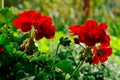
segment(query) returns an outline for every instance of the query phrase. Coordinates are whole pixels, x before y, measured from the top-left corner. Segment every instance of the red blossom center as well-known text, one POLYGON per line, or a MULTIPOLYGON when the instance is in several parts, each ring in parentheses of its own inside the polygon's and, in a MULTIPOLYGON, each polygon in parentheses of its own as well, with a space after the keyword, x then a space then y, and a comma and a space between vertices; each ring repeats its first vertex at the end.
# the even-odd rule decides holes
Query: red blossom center
POLYGON ((98 49, 97 51, 97 55, 100 56, 102 55, 102 50, 98 49))

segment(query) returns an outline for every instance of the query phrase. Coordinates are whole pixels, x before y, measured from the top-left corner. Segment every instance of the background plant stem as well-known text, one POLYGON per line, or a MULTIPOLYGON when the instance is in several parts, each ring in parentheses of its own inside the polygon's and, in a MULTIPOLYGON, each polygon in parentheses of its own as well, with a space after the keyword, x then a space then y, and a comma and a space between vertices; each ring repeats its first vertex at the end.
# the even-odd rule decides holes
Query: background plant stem
POLYGON ((4 0, 0 0, 0 9, 4 8, 4 0))

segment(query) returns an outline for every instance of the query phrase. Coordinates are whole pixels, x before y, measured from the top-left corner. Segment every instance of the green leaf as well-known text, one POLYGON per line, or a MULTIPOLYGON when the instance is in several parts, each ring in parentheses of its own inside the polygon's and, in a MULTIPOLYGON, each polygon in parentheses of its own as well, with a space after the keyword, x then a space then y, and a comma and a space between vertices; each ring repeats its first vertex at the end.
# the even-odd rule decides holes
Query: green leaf
POLYGON ((4 26, 5 24, 4 23, 0 23, 0 28, 4 26))
POLYGON ((0 37, 0 45, 1 45, 7 42, 8 40, 7 36, 5 34, 1 34, 0 37))
POLYGON ((36 62, 37 60, 37 58, 31 58, 30 61, 32 62, 36 62))
POLYGON ((23 70, 19 70, 17 73, 17 77, 16 75, 17 80, 21 80, 20 79, 25 77, 26 75, 25 76, 25 71, 23 70))
POLYGON ((12 46, 10 45, 6 45, 5 47, 6 51, 11 52, 12 50, 12 46))
POLYGON ((14 52, 14 49, 12 44, 7 44, 5 45, 4 46, 5 50, 10 53, 14 52))
POLYGON ((47 61, 48 59, 48 57, 44 55, 40 55, 42 56, 31 58, 31 60, 32 62, 37 61, 47 61))
POLYGON ((22 57, 21 61, 20 61, 23 67, 23 69, 25 72, 31 74, 29 75, 34 75, 35 73, 35 65, 37 65, 29 61, 29 59, 25 58, 27 59, 23 59, 22 57))
POLYGON ((71 62, 66 60, 63 60, 59 62, 56 64, 56 68, 57 67, 61 69, 66 73, 72 73, 72 71, 73 71, 71 62))
POLYGON ((120 56, 120 48, 119 50, 120 42, 120 38, 114 37, 112 37, 111 40, 111 46, 113 49, 113 53, 114 51, 115 55, 120 56), (117 41, 117 45, 116 43, 117 41))
POLYGON ((3 8, 5 9, 1 9, 0 12, 0 18, 1 16, 0 20, 0 24, 3 23, 7 24, 8 23, 12 23, 13 19, 17 16, 15 15, 14 15, 12 11, 7 8, 3 8))
POLYGON ((39 56, 37 60, 40 61, 41 60, 42 61, 46 61, 47 60, 47 56, 41 55, 43 56, 39 56))
POLYGON ((0 61, 0 66, 1 68, 2 64, 0 61))
POLYGON ((40 80, 38 79, 43 80, 49 80, 45 71, 43 70, 39 72, 36 76, 34 80, 40 80))
POLYGON ((27 76, 29 77, 25 77, 19 80, 34 80, 34 76, 27 76))
POLYGON ((5 53, 0 56, 1 57, 2 65, 7 64, 8 64, 14 59, 11 57, 12 56, 7 53, 5 53))

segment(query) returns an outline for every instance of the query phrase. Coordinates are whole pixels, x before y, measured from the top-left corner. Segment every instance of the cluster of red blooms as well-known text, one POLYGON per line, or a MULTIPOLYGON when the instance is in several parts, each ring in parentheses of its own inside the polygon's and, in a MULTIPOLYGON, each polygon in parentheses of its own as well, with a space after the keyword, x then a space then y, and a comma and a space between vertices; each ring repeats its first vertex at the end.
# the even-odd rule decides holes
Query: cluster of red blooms
MULTIPOLYGON (((106 61, 108 58, 108 56, 110 56, 112 52, 112 48, 108 47, 110 46, 110 37, 106 34, 105 29, 106 31, 107 25, 105 23, 101 23, 99 26, 98 23, 96 21, 92 20, 88 20, 87 22, 86 20, 86 23, 80 26, 72 26, 69 28, 72 32, 73 34, 71 35, 75 36, 73 35, 78 35, 77 41, 83 43, 88 46, 91 47, 93 47, 93 51, 92 62, 94 64, 98 64, 98 62, 102 62, 102 63, 106 61), (101 46, 96 46, 97 43, 101 44, 99 45, 101 46)), ((55 33, 56 29, 55 31, 55 27, 56 26, 52 25, 52 19, 50 17, 46 16, 41 16, 41 13, 39 12, 33 11, 35 10, 31 10, 29 11, 25 11, 17 16, 19 17, 15 19, 13 24, 18 28, 21 29, 22 32, 28 32, 32 30, 34 30, 34 36, 36 40, 39 40, 44 37, 48 39, 50 39, 54 37, 55 33)))
POLYGON ((4 51, 4 48, 0 47, 0 53, 1 55, 4 51))
POLYGON ((107 25, 105 23, 101 23, 99 26, 98 23, 96 21, 92 20, 87 20, 86 23, 80 26, 72 26, 69 28, 72 32, 72 36, 77 35, 78 35, 78 36, 77 40, 82 43, 83 43, 88 46, 91 47, 93 47, 93 51, 92 62, 94 64, 98 64, 99 62, 103 62, 102 63, 106 61, 108 58, 108 56, 110 56, 112 52, 112 48, 109 47, 110 43, 110 37, 106 34, 105 29, 106 31, 107 25), (99 45, 101 46, 96 46, 97 43, 101 44, 99 45))
POLYGON ((50 39, 54 37, 55 33, 56 30, 54 25, 52 25, 52 19, 50 17, 46 16, 41 16, 41 13, 39 12, 33 11, 35 10, 31 10, 29 11, 25 11, 18 15, 18 18, 15 19, 13 23, 17 28, 21 29, 22 32, 28 32, 32 30, 33 29, 34 29, 35 35, 35 39, 38 40, 39 40, 44 37, 48 39, 50 39))

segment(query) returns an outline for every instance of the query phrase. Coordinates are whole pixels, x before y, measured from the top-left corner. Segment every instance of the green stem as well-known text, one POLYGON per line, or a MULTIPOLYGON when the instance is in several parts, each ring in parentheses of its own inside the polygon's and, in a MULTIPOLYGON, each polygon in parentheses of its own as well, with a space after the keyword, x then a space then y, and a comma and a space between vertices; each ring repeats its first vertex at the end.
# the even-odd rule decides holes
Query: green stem
POLYGON ((58 51, 60 44, 60 42, 57 46, 56 53, 55 54, 55 58, 52 64, 52 66, 53 64, 52 69, 54 69, 53 76, 54 74, 54 80, 56 80, 55 77, 55 62, 57 57, 58 51))
POLYGON ((84 47, 79 43, 80 46, 84 49, 86 48, 84 47))
POLYGON ((4 8, 4 0, 0 0, 0 9, 4 8))
POLYGON ((54 61, 55 63, 56 59, 58 52, 58 48, 59 50, 60 42, 57 46, 57 47, 55 55, 55 59, 54 61))
POLYGON ((35 36, 35 30, 33 25, 32 28, 30 32, 30 37, 33 39, 35 36))
POLYGON ((78 65, 76 68, 73 72, 68 80, 70 80, 75 74, 79 69, 84 62, 84 59, 81 63, 80 61, 78 65))

